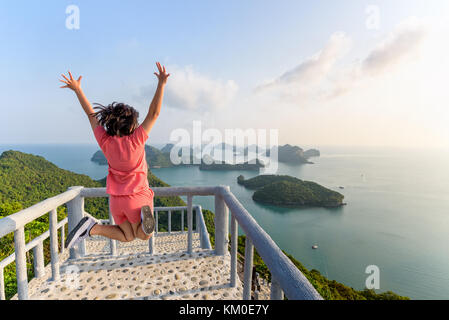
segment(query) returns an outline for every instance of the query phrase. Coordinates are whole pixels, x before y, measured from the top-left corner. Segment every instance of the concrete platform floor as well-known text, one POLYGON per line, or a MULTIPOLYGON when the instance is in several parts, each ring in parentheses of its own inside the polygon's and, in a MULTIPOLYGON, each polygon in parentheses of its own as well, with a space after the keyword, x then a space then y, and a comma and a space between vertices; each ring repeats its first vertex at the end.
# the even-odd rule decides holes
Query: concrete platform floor
MULTIPOLYGON (((99 237, 94 237, 86 241, 86 257, 74 260, 68 260, 68 250, 60 255, 60 279, 56 281, 51 281, 51 265, 46 265, 46 274, 42 279, 34 278, 29 283, 29 298, 35 300, 83 300, 138 299, 144 300, 153 299, 188 299, 241 300, 243 291, 241 280, 237 279, 238 285, 234 288, 230 287, 230 255, 220 256, 215 256, 213 250, 204 250, 199 247, 199 235, 194 232, 193 251, 192 255, 186 254, 187 240, 187 233, 174 232, 155 234, 155 255, 148 254, 148 241, 137 240, 127 243, 117 242, 117 256, 110 256, 109 251, 109 240, 99 237)), ((269 298, 269 288, 265 285, 257 297, 262 300, 269 298)))

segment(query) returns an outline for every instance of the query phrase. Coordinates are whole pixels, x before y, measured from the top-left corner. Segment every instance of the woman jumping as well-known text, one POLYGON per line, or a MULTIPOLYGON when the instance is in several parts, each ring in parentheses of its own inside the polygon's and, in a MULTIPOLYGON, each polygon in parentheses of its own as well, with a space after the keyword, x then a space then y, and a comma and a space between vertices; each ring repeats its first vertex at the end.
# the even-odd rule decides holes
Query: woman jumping
POLYGON ((60 88, 69 88, 75 92, 81 105, 86 113, 90 122, 95 137, 108 162, 108 172, 106 186, 106 192, 109 196, 109 209, 116 225, 101 225, 89 217, 84 217, 70 233, 65 243, 65 248, 70 248, 90 236, 98 235, 123 242, 133 241, 136 237, 143 240, 148 240, 153 234, 155 222, 153 217, 154 203, 154 192, 149 186, 147 175, 148 170, 145 152, 145 145, 148 135, 160 113, 165 85, 170 74, 166 74, 166 69, 157 62, 159 73, 154 73, 158 79, 158 85, 145 120, 138 126, 138 119, 139 113, 132 106, 115 102, 105 107, 97 103, 98 107, 93 108, 81 89, 81 75, 76 81, 69 70, 68 76, 62 75, 65 80, 59 80, 66 84, 60 88), (100 109, 97 113, 92 109, 100 109))

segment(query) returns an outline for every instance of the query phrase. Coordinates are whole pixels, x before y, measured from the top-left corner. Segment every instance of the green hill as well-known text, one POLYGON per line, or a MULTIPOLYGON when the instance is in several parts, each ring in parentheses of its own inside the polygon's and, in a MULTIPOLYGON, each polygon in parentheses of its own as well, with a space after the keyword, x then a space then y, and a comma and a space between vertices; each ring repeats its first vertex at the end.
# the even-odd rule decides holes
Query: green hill
MULTIPOLYGON (((69 186, 99 187, 104 186, 98 181, 92 180, 88 175, 78 174, 62 169, 40 156, 10 150, 3 152, 0 158, 0 203, 4 204, 8 202, 19 202, 24 209, 38 202, 66 191, 69 186)), ((108 217, 107 198, 103 199, 86 199, 86 211, 101 217, 108 217)))
POLYGON ((257 202, 279 206, 294 207, 310 206, 329 207, 337 207, 343 205, 343 195, 337 192, 324 187, 314 182, 301 180, 297 178, 286 175, 259 175, 246 181, 242 175, 237 178, 238 183, 250 189, 256 189, 252 197, 253 200, 257 202))

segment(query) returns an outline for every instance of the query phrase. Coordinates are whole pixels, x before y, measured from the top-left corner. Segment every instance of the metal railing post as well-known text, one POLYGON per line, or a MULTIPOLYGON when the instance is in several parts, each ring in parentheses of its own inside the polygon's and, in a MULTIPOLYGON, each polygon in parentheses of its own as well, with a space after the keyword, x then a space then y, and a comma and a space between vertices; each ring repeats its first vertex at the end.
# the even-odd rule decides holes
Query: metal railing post
POLYGON ((238 224, 234 215, 231 214, 231 260, 230 283, 231 287, 236 287, 237 283, 237 259, 238 237, 238 224))
POLYGON ((153 255, 154 253, 155 255, 155 244, 154 239, 155 233, 153 233, 149 240, 149 254, 153 255))
POLYGON ((253 261, 253 257, 254 247, 251 241, 248 236, 246 236, 245 245, 245 252, 244 273, 244 279, 243 296, 243 300, 251 300, 251 291, 252 277, 253 261))
POLYGON ((4 269, 2 268, 0 268, 0 301, 2 300, 6 300, 5 292, 4 281, 4 269))
POLYGON ((62 225, 61 230, 61 253, 64 253, 65 251, 64 242, 65 244, 65 225, 62 225))
MULTIPOLYGON (((68 219, 68 232, 70 233, 76 226, 83 217, 84 213, 84 197, 79 195, 67 203, 68 219)), ((85 255, 85 244, 84 239, 79 245, 79 247, 74 247, 70 249, 70 259, 75 259, 85 255)), ((73 189, 78 187, 70 187, 67 189, 73 189)))
POLYGON ((193 250, 193 232, 192 228, 193 220, 192 214, 193 216, 192 209, 192 196, 190 193, 187 197, 188 208, 187 208, 188 236, 188 247, 187 252, 190 254, 192 254, 193 250))
POLYGON ((199 226, 199 222, 200 220, 199 216, 200 214, 200 210, 199 206, 195 206, 195 212, 196 228, 196 232, 200 233, 199 234, 200 246, 202 249, 204 246, 204 242, 202 230, 202 226, 199 226))
POLYGON ((211 245, 209 235, 204 216, 203 214, 201 205, 196 205, 195 208, 196 209, 199 232, 200 240, 200 248, 209 250, 211 249, 211 245))
POLYGON ((270 292, 270 299, 273 300, 283 300, 284 298, 284 294, 280 285, 272 275, 271 287, 270 292))
POLYGON ((181 210, 181 232, 183 233, 185 232, 184 227, 185 229, 184 224, 184 210, 185 209, 181 210))
MULTIPOLYGON (((225 255, 227 250, 228 240, 228 208, 226 205, 222 195, 218 192, 216 192, 215 197, 215 219, 214 217, 215 223, 215 255, 225 255)), ((222 186, 219 188, 224 188, 225 190, 230 191, 230 186, 222 186)))
POLYGON ((39 241, 39 244, 33 248, 34 268, 35 277, 37 278, 41 278, 45 276, 45 272, 43 250, 43 243, 39 241))
MULTIPOLYGON (((110 253, 112 256, 116 256, 117 254, 117 241, 112 239, 109 240, 110 244, 110 253)), ((110 209, 109 210, 109 224, 114 226, 115 222, 110 209)), ((108 199, 108 203, 110 204, 110 199, 108 199)))
POLYGON ((195 209, 195 230, 194 228, 195 232, 197 232, 198 233, 200 229, 199 228, 199 211, 197 206, 195 209))
POLYGON ((26 261, 25 244, 25 240, 24 227, 21 227, 14 232, 15 259, 16 263, 16 274, 17 282, 18 300, 28 300, 28 287, 27 270, 26 261))
POLYGON ((168 234, 171 234, 171 210, 168 210, 168 234))
POLYGON ((158 234, 158 211, 155 211, 155 234, 158 234))
POLYGON ((59 280, 60 276, 59 262, 58 249, 59 244, 58 243, 57 220, 57 211, 58 210, 54 209, 50 211, 49 219, 50 235, 50 244, 51 258, 52 280, 54 281, 59 280))

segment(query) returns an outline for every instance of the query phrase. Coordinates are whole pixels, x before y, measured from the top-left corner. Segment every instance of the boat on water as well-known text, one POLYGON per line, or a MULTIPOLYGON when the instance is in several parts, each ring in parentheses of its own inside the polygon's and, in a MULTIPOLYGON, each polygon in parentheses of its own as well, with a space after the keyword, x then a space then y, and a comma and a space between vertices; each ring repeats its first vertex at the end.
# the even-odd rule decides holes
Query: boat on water
POLYGON ((318 245, 314 245, 313 244, 312 249, 318 249, 318 245))

